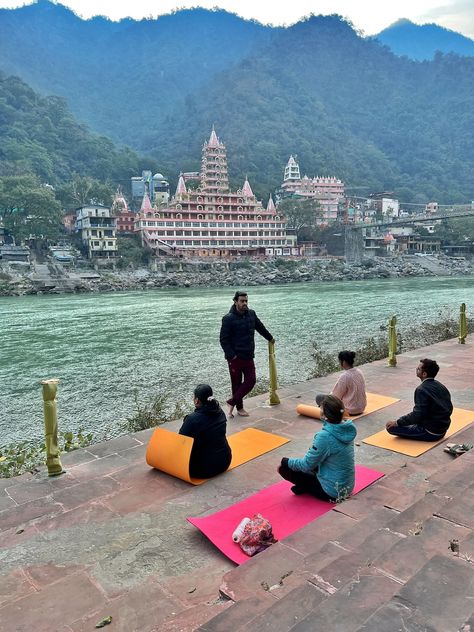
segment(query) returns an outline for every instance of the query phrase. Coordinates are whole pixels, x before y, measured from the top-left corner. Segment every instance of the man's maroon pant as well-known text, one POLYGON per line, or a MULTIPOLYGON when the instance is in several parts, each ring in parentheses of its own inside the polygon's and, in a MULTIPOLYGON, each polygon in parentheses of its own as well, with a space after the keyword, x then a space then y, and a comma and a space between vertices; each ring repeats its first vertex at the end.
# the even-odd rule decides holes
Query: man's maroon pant
POLYGON ((226 401, 229 405, 234 406, 240 411, 243 407, 243 398, 254 388, 256 381, 256 374, 254 360, 247 360, 239 358, 235 358, 232 360, 228 361, 230 375, 232 387, 232 397, 226 401))

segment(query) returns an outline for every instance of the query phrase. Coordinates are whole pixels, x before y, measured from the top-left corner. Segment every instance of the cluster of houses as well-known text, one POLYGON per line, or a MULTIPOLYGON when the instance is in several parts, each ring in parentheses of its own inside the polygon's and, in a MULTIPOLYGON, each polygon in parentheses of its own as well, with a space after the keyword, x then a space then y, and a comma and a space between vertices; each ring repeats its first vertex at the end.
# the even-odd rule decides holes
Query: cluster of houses
MULTIPOLYGON (((141 176, 131 178, 131 198, 129 204, 118 190, 111 207, 91 203, 64 215, 64 224, 67 231, 79 233, 85 250, 90 260, 118 257, 117 234, 138 234, 143 246, 149 248, 157 256, 223 257, 236 256, 311 256, 325 251, 315 244, 297 243, 296 231, 287 225, 286 218, 278 210, 279 202, 284 198, 313 199, 319 203, 315 222, 327 227, 334 222, 368 224, 365 233, 365 256, 391 255, 398 252, 417 253, 431 253, 440 251, 442 242, 433 234, 437 220, 423 225, 426 230, 417 232, 417 226, 389 226, 390 222, 408 215, 391 191, 373 194, 367 198, 354 198, 346 195, 344 182, 333 176, 302 177, 296 156, 291 155, 284 169, 283 181, 274 198, 270 194, 265 205, 254 195, 248 178, 238 190, 232 191, 229 185, 226 148, 213 128, 208 141, 203 144, 200 171, 180 174, 174 196, 170 195, 169 183, 162 174, 144 170, 141 176), (381 221, 385 227, 368 227, 381 221)), ((436 214, 439 206, 433 201, 423 210, 427 215, 436 214)), ((66 261, 70 255, 61 249, 52 253, 56 259, 66 261)), ((3 242, 0 232, 0 257, 3 242)))
MULTIPOLYGON (((118 255, 117 234, 138 234, 144 247, 150 248, 156 255, 171 255, 205 257, 252 256, 309 256, 322 252, 313 244, 297 244, 295 231, 287 226, 286 218, 278 211, 278 201, 288 197, 317 200, 319 208, 317 222, 325 226, 337 221, 350 222, 371 222, 376 217, 399 217, 401 213, 398 202, 391 193, 376 194, 362 204, 345 197, 345 183, 333 176, 302 177, 296 156, 291 155, 284 170, 283 182, 276 194, 276 205, 270 193, 266 205, 256 198, 247 177, 239 190, 233 192, 229 186, 226 148, 213 128, 209 138, 203 145, 200 171, 180 174, 174 196, 170 195, 169 183, 162 174, 144 171, 141 176, 131 178, 131 199, 129 204, 119 191, 111 207, 89 205, 82 207, 67 219, 70 229, 78 231, 90 258, 110 258, 118 255)), ((384 235, 369 234, 366 239, 366 255, 378 255, 395 251, 440 250, 439 239, 417 239, 412 228, 404 228, 398 234, 388 230, 384 235)))
POLYGON ((144 171, 141 177, 132 178, 132 199, 130 207, 122 195, 117 194, 111 208, 94 205, 89 205, 76 210, 75 229, 80 232, 90 257, 108 257, 117 255, 117 233, 132 233, 139 234, 143 246, 150 248, 157 255, 172 255, 206 257, 225 257, 239 255, 296 256, 302 254, 301 248, 297 245, 295 232, 287 228, 286 219, 278 212, 271 194, 265 207, 256 197, 247 178, 240 189, 232 191, 229 186, 226 148, 213 129, 207 142, 203 146, 200 172, 180 173, 175 195, 170 198, 169 185, 163 175, 144 171))

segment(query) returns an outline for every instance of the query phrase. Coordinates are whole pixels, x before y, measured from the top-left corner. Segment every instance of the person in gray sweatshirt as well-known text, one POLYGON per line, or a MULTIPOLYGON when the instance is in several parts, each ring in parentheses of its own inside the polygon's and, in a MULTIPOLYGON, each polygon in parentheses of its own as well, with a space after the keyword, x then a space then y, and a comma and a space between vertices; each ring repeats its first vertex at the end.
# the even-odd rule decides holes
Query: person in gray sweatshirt
POLYGON ((278 471, 283 478, 293 483, 292 492, 296 494, 308 493, 320 499, 330 501, 337 501, 350 495, 353 490, 355 481, 354 448, 354 441, 357 431, 351 420, 343 420, 344 406, 340 399, 332 395, 326 395, 321 403, 321 419, 323 423, 322 429, 315 435, 311 446, 303 458, 282 458, 278 471))

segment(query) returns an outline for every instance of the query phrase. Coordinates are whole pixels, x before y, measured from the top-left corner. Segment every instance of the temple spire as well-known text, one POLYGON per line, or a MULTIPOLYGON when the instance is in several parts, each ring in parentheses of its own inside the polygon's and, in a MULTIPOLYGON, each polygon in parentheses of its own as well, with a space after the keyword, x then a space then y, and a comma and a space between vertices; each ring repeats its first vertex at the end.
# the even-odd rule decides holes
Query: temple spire
POLYGON ((226 150, 225 145, 219 140, 213 127, 209 140, 203 147, 200 176, 201 186, 201 191, 208 193, 221 194, 229 191, 226 150))
POLYGON ((246 197, 253 197, 254 195, 250 185, 247 177, 246 177, 242 190, 243 195, 246 197))
POLYGON ((301 176, 300 177, 300 172, 299 165, 296 159, 296 156, 290 155, 290 157, 284 171, 284 181, 291 180, 300 180, 301 176))
POLYGON ((181 194, 187 193, 186 185, 185 182, 183 174, 181 173, 179 177, 178 183, 175 196, 176 195, 177 196, 181 194))
POLYGON ((208 146, 214 148, 219 146, 219 141, 217 136, 213 125, 209 140, 208 142, 208 146))
POLYGON ((272 198, 272 195, 270 194, 266 210, 270 213, 274 213, 276 212, 276 208, 272 198))
POLYGON ((149 195, 147 190, 145 188, 145 190, 140 210, 142 212, 152 211, 154 209, 153 208, 150 201, 149 195))
POLYGON ((120 213, 128 211, 128 206, 126 201, 124 197, 120 185, 116 191, 112 205, 111 209, 116 213, 120 214, 120 213))

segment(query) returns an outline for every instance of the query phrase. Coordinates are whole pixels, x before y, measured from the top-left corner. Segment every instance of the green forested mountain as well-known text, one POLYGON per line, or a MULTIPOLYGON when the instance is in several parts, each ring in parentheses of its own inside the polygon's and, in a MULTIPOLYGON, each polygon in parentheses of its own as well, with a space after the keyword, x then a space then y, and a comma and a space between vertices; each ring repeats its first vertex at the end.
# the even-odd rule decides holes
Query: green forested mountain
POLYGON ((437 51, 444 53, 453 53, 464 56, 474 56, 474 40, 464 36, 454 31, 439 26, 435 24, 428 24, 418 25, 406 19, 400 19, 376 35, 376 39, 388 47, 397 55, 404 55, 417 60, 432 60, 437 51))
POLYGON ((395 190, 402 200, 422 202, 429 198, 447 202, 471 201, 474 194, 474 146, 472 132, 474 128, 474 58, 437 55, 434 61, 420 63, 397 57, 377 42, 360 38, 350 26, 336 17, 311 17, 283 31, 256 57, 248 58, 213 82, 212 86, 194 95, 193 102, 167 120, 167 138, 155 137, 150 149, 162 162, 168 156, 198 156, 200 143, 213 121, 228 146, 231 172, 241 177, 247 172, 260 195, 281 182, 283 167, 290 153, 297 153, 302 170, 309 175, 338 175, 350 186, 368 185, 369 190, 395 190))
POLYGON ((34 88, 64 96, 74 113, 98 131, 156 157, 160 170, 173 181, 179 171, 199 168, 201 143, 208 137, 212 123, 228 148, 230 172, 233 185, 240 185, 247 174, 256 193, 263 198, 281 182, 284 166, 290 153, 297 154, 302 171, 310 175, 337 175, 350 187, 367 187, 355 191, 394 190, 402 201, 466 202, 474 198, 474 147, 473 136, 474 58, 437 54, 433 61, 418 62, 397 56, 374 39, 364 39, 339 17, 312 17, 286 29, 274 29, 241 19, 222 11, 189 10, 152 20, 111 22, 103 18, 84 21, 63 7, 43 0, 34 5, 0 12, 0 65, 33 83, 34 88))
POLYGON ((41 181, 57 186, 72 179, 73 174, 85 175, 114 184, 121 183, 124 187, 128 186, 131 176, 140 172, 142 168, 152 166, 150 161, 139 158, 136 153, 127 148, 119 149, 108 138, 91 133, 86 126, 77 122, 71 113, 64 99, 55 96, 41 97, 17 77, 8 77, 0 73, 0 176, 13 176, 29 173, 37 175, 41 181))
POLYGON ((149 129, 163 129, 164 117, 217 73, 230 67, 256 48, 267 42, 274 29, 241 19, 224 11, 186 10, 154 19, 111 21, 101 16, 85 21, 64 6, 43 0, 14 10, 0 8, 0 70, 19 76, 40 92, 66 97, 72 111, 95 130, 146 152, 149 129))

